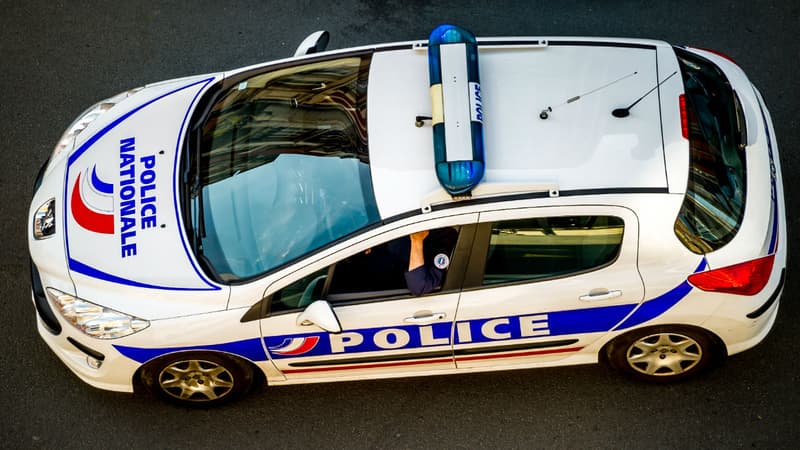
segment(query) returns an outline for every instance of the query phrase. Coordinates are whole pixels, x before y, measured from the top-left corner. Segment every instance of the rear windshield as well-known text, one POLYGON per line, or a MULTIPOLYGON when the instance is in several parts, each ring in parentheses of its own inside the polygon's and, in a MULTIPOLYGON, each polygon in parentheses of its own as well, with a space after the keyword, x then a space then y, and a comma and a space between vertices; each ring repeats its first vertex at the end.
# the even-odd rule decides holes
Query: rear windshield
POLYGON ((695 253, 702 254, 721 248, 733 238, 741 225, 745 204, 746 172, 744 147, 746 140, 742 111, 739 102, 726 77, 714 64, 703 58, 679 48, 675 48, 684 83, 689 135, 690 155, 689 175, 686 196, 675 224, 675 233, 688 249, 695 253))
POLYGON ((366 119, 366 94, 370 59, 368 55, 307 64, 260 74, 237 83, 218 96, 199 132, 199 153, 192 157, 186 171, 189 188, 186 193, 195 253, 221 281, 234 281, 250 278, 269 271, 378 221, 379 217, 373 193, 369 165, 366 119))

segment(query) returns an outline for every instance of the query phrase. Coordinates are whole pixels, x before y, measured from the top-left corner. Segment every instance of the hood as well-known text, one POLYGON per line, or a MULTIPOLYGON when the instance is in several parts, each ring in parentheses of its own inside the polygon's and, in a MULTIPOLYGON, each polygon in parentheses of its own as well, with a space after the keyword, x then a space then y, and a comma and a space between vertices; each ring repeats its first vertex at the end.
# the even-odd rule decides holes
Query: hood
POLYGON ((85 140, 76 144, 66 160, 63 199, 64 244, 70 273, 79 291, 82 279, 90 285, 103 285, 109 290, 108 283, 124 287, 144 288, 149 291, 216 291, 221 289, 203 274, 189 248, 181 218, 177 171, 188 120, 202 93, 218 78, 210 75, 191 79, 181 79, 150 86, 117 105, 83 133, 85 140))

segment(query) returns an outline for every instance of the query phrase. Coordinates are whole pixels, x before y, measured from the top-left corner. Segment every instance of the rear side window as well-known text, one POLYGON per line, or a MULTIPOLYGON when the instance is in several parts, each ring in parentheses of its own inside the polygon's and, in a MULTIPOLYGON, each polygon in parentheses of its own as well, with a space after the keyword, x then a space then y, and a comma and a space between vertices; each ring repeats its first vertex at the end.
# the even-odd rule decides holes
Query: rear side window
POLYGON ((612 263, 618 256, 623 238, 624 224, 621 218, 610 216, 567 216, 524 219, 498 222, 493 225, 483 281, 483 285, 489 285, 554 278, 594 270, 612 263))
POLYGON ((744 147, 746 143, 744 118, 739 102, 726 77, 716 66, 707 60, 679 48, 675 48, 684 81, 690 152, 689 176, 686 195, 674 227, 677 236, 690 251, 702 254, 721 248, 735 236, 741 224, 744 213, 746 186, 746 172, 744 147))

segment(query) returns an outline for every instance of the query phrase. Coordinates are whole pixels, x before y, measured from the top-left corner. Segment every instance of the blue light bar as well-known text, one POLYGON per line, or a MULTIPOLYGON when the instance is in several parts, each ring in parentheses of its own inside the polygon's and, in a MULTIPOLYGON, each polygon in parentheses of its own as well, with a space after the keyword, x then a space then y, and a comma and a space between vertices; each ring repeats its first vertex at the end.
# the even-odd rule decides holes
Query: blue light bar
POLYGON ((467 30, 453 25, 439 25, 430 35, 428 48, 430 85, 432 105, 432 122, 436 171, 437 177, 442 187, 451 195, 466 195, 480 182, 484 174, 483 113, 478 64, 477 41, 474 35, 467 30))

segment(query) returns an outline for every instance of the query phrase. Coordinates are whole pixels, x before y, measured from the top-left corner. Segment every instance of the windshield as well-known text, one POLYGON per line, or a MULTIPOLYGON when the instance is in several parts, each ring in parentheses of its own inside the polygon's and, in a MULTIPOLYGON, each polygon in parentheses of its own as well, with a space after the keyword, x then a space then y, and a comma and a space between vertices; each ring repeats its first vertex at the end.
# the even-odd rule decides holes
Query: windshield
POLYGON ((189 209, 195 252, 222 280, 232 281, 253 277, 283 265, 379 220, 369 169, 366 120, 366 94, 370 59, 368 55, 314 63, 260 74, 238 83, 218 97, 200 131, 200 153, 192 157, 187 171, 189 209))

